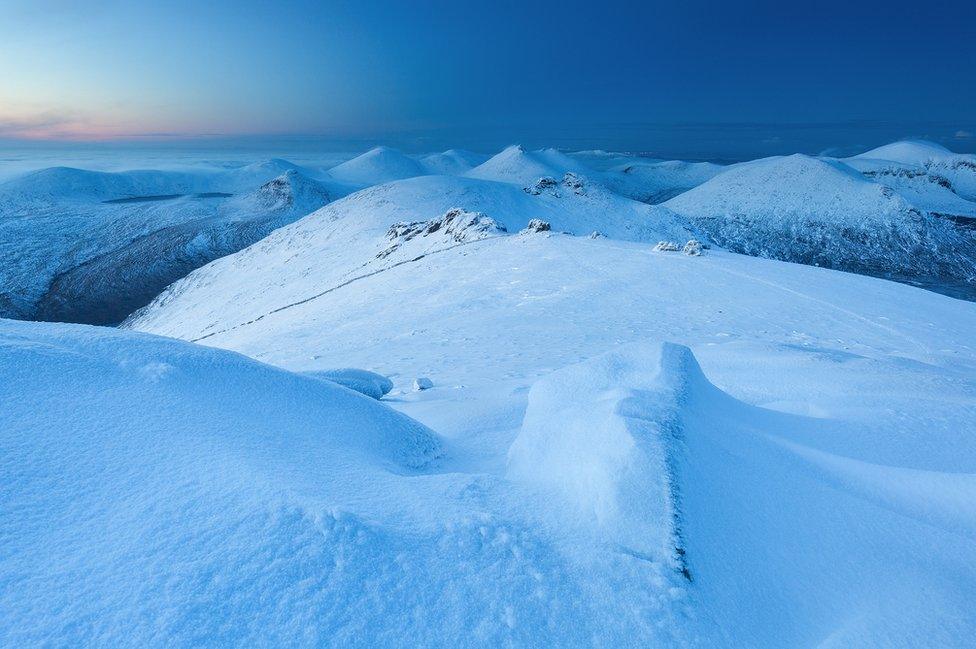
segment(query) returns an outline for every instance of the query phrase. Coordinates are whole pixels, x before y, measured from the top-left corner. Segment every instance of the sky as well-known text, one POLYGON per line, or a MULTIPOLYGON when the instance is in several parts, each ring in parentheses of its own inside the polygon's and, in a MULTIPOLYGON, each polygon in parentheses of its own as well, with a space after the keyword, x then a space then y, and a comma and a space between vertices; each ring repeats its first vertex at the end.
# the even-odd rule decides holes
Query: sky
POLYGON ((0 141, 250 142, 286 141, 338 146, 381 141, 415 151, 458 145, 488 152, 511 142, 569 148, 599 148, 729 159, 788 152, 848 152, 904 137, 929 138, 958 151, 976 151, 976 2, 785 2, 611 1, 378 2, 213 0, 202 2, 0 0, 0 141))

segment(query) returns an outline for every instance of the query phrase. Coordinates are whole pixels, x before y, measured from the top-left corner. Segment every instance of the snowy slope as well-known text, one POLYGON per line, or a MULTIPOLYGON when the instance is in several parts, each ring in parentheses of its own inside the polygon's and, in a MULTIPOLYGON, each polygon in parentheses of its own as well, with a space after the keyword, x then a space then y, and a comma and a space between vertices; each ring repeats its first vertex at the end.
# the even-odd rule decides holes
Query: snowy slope
POLYGON ((949 181, 952 192, 969 201, 976 201, 976 156, 965 154, 956 154, 940 145, 925 141, 902 141, 883 146, 848 159, 851 164, 860 169, 862 164, 875 168, 897 168, 915 171, 922 169, 936 179, 949 181))
MULTIPOLYGON (((153 298, 165 286, 211 260, 236 251, 267 235, 270 231, 317 209, 329 201, 329 189, 293 169, 241 195, 181 193, 227 185, 224 173, 220 179, 152 172, 100 173, 55 169, 30 175, 0 187, 0 251, 5 261, 0 267, 0 316, 113 324, 153 298)), ((237 183, 243 178, 263 177, 253 167, 241 172, 228 172, 237 183)))
POLYGON ((880 274, 889 273, 904 277, 941 277, 962 281, 975 280, 976 242, 973 231, 911 203, 903 196, 838 161, 816 159, 797 154, 736 165, 705 183, 665 203, 665 207, 691 220, 719 245, 738 252, 860 272, 880 274))
POLYGON ((348 184, 362 187, 427 174, 426 170, 421 163, 397 150, 389 147, 380 146, 360 155, 333 168, 328 171, 329 177, 348 184))
POLYGON ((278 370, 231 353, 148 336, 89 327, 0 321, 0 379, 9 389, 0 394, 0 498, 5 514, 0 523, 0 643, 6 646, 55 645, 374 646, 620 643, 636 638, 667 644, 688 644, 699 629, 678 625, 694 617, 683 611, 681 577, 621 553, 606 553, 593 538, 569 539, 531 513, 542 501, 490 476, 446 471, 450 449, 432 431, 370 398, 320 380, 278 370))
POLYGON ((467 173, 468 177, 516 184, 524 187, 532 184, 542 177, 561 177, 568 171, 586 174, 589 171, 584 164, 554 149, 544 149, 536 151, 527 151, 520 145, 512 145, 467 173))
POLYGON ((452 149, 439 153, 431 154, 422 158, 420 162, 428 173, 436 175, 460 175, 485 162, 488 156, 457 149, 452 149))
POLYGON ((906 140, 887 144, 857 155, 853 159, 872 160, 882 160, 914 165, 924 165, 927 161, 943 159, 954 155, 950 150, 936 143, 923 140, 906 140))
POLYGON ((652 204, 661 203, 705 182, 725 169, 713 163, 695 163, 679 161, 652 162, 648 161, 634 161, 613 167, 600 176, 603 184, 613 191, 636 200, 652 204))
POLYGON ((135 317, 140 321, 152 321, 157 311, 182 312, 188 319, 237 320, 306 297, 305 279, 313 276, 324 289, 421 255, 458 245, 455 235, 441 226, 401 247, 393 224, 438 221, 454 208, 484 215, 513 235, 526 226, 530 219, 546 219, 553 229, 587 236, 597 229, 608 237, 651 242, 666 239, 687 240, 692 236, 671 213, 618 196, 576 177, 570 187, 561 183, 533 194, 510 184, 447 176, 428 176, 391 183, 363 190, 333 203, 235 255, 199 270, 172 286, 135 317))
MULTIPOLYGON (((972 343, 976 306, 884 280, 714 251, 700 257, 654 252, 647 245, 546 233, 487 237, 335 285, 319 266, 287 277, 287 293, 245 313, 203 314, 177 299, 135 326, 206 342, 299 371, 346 366, 371 367, 394 379, 394 405, 437 431, 449 447, 444 469, 505 480, 539 495, 518 506, 540 529, 557 530, 568 539, 589 538, 606 553, 673 575, 661 588, 685 581, 681 602, 691 618, 681 624, 710 646, 810 646, 832 636, 839 645, 938 644, 963 647, 976 628, 969 601, 976 593, 976 520, 966 500, 973 495, 976 350, 972 343), (732 396, 710 387, 682 353, 681 372, 662 372, 653 340, 689 345, 710 381, 732 396), (619 360, 552 373, 618 349, 619 360), (429 376, 435 387, 417 394, 408 387, 415 376, 429 376)), ((234 298, 259 306, 250 293, 277 294, 242 272, 234 298)), ((203 302, 219 294, 203 284, 186 288, 203 302)), ((603 620, 609 630, 622 622, 611 614, 603 620)))

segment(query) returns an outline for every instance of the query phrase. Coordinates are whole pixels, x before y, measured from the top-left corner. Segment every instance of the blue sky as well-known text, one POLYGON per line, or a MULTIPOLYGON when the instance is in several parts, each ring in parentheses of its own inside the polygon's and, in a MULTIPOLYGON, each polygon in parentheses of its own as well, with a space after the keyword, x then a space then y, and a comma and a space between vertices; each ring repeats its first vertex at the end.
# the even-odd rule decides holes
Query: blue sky
POLYGON ((488 150, 509 142, 676 152, 715 157, 868 146, 899 137, 929 137, 960 151, 976 150, 976 2, 631 2, 229 2, 87 2, 0 0, 0 138, 84 139, 281 138, 312 135, 323 141, 386 141, 412 149, 455 145, 488 150))

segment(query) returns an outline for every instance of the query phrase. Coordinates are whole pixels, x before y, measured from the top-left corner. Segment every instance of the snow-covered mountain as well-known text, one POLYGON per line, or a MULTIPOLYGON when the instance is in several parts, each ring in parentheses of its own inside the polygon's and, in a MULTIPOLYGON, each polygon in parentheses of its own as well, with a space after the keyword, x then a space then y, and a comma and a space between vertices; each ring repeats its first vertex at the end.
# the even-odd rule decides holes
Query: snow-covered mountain
MULTIPOLYGON (((28 175, 0 187, 0 247, 5 261, 0 267, 0 315, 17 318, 115 324, 158 294, 165 286, 215 258, 238 251, 277 228, 321 207, 331 199, 325 186, 293 169, 245 194, 230 196, 224 193, 184 193, 213 187, 219 179, 161 173, 152 182, 153 172, 99 174, 58 169, 28 175), (143 194, 148 191, 167 194, 143 194)), ((261 177, 254 168, 249 168, 233 179, 261 177)))
POLYGON ((345 180, 274 161, 202 174, 201 186, 176 174, 156 181, 96 176, 31 197, 30 183, 8 191, 0 228, 2 287, 21 282, 8 299, 43 304, 55 284, 61 314, 116 287, 140 285, 201 249, 230 251, 176 281, 118 328, 0 321, 0 645, 706 646, 967 646, 976 632, 976 345, 976 304, 878 278, 761 257, 778 256, 878 272, 876 265, 915 260, 910 272, 958 272, 968 254, 965 224, 932 213, 936 203, 968 200, 926 163, 781 157, 722 168, 591 153, 579 156, 509 149, 465 174, 439 173, 418 157, 423 174, 383 182, 399 156, 371 155, 345 180), (660 207, 631 199, 663 190, 686 190, 660 207), (216 185, 272 173, 242 192, 216 185), (689 242, 705 235, 755 256, 689 242))
POLYGON ((466 173, 469 177, 517 184, 521 186, 528 186, 542 177, 560 177, 567 172, 585 173, 589 170, 581 163, 554 149, 544 149, 536 151, 527 151, 520 145, 512 145, 466 173))
MULTIPOLYGON (((229 317, 247 319, 249 314, 259 314, 271 305, 305 298, 304 278, 312 276, 324 287, 337 285, 402 261, 401 256, 386 253, 395 242, 396 224, 435 223, 453 209, 482 214, 513 235, 534 219, 543 219, 555 230, 586 236, 595 232, 614 239, 653 242, 663 239, 687 240, 694 235, 670 212, 618 196, 575 175, 540 187, 520 188, 516 185, 452 176, 424 176, 365 189, 333 203, 235 255, 208 266, 169 287, 152 304, 134 316, 137 322, 155 321, 158 311, 192 313, 216 326, 229 317), (240 281, 247 276, 246 291, 240 281)), ((447 228, 433 227, 424 241, 423 251, 409 245, 407 257, 430 253, 457 245, 447 228)))
POLYGON ((945 278, 967 282, 976 281, 976 239, 972 230, 908 200, 912 193, 903 194, 869 178, 841 162, 798 155, 738 164, 699 186, 665 203, 665 207, 689 219, 717 244, 735 252, 860 272, 922 278, 945 278))
MULTIPOLYGON (((451 441, 440 468, 477 483, 446 503, 511 503, 514 510, 488 510, 509 529, 536 529, 586 566, 601 557, 616 567, 585 571, 616 586, 599 600, 608 607, 603 629, 614 636, 658 637, 645 623, 673 613, 657 596, 676 587, 688 619, 677 627, 705 645, 808 645, 829 633, 845 644, 860 645, 893 635, 922 643, 947 623, 961 639, 976 622, 966 611, 976 586, 972 564, 975 515, 966 503, 974 487, 961 475, 976 468, 970 426, 976 355, 968 339, 976 321, 976 305, 891 282, 823 269, 737 255, 714 249, 700 257, 653 251, 648 244, 545 232, 521 234, 488 229, 458 245, 441 245, 436 254, 412 247, 386 266, 364 265, 354 274, 335 278, 328 271, 348 244, 330 228, 337 203, 254 246, 192 274, 171 301, 162 301, 130 326, 232 349, 295 371, 362 365, 394 377, 394 405, 451 441), (706 381, 687 351, 654 347, 661 340, 687 345, 701 364, 706 381), (636 609, 621 606, 633 587, 646 589, 636 609), (417 376, 431 377, 434 388, 413 393, 409 383, 417 376), (933 596, 941 602, 937 610, 922 603, 933 596)), ((517 629, 559 645, 590 631, 591 611, 555 627, 535 625, 533 610, 519 610, 517 629)), ((404 245, 420 245, 446 228, 417 227, 404 245)))
POLYGON ((905 140, 884 145, 857 155, 853 159, 866 160, 881 160, 921 166, 930 161, 943 159, 954 155, 951 151, 943 146, 933 142, 922 140, 905 140))
POLYGON ((486 161, 488 156, 458 149, 451 149, 446 151, 425 156, 420 161, 429 174, 454 175, 461 175, 486 161))
POLYGON ((380 184, 391 181, 423 175, 429 173, 420 162, 391 147, 379 146, 368 151, 329 170, 328 175, 335 180, 359 187, 380 184))
POLYGON ((935 143, 924 141, 902 141, 880 147, 846 160, 850 164, 856 168, 878 171, 892 171, 906 173, 917 178, 921 176, 920 172, 942 185, 953 193, 968 201, 976 201, 976 155, 956 154, 935 143))
POLYGON ((613 191, 633 199, 652 204, 662 203, 709 180, 725 169, 721 165, 703 162, 697 163, 678 161, 651 162, 645 161, 633 161, 611 168, 600 176, 603 184, 613 191))

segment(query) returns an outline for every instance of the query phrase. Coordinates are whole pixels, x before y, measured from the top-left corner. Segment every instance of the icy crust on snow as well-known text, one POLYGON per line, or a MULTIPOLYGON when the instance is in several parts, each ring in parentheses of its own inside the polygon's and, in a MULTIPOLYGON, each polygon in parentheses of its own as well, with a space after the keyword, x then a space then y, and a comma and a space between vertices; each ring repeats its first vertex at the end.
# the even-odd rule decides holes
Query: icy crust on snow
MULTIPOLYGON (((131 189, 140 173, 95 174, 95 178, 125 179, 126 190, 116 182, 103 193, 90 186, 76 196, 52 197, 45 194, 43 186, 32 185, 33 199, 0 191, 0 247, 6 261, 0 269, 0 316, 114 325, 153 298, 169 284, 214 259, 240 250, 278 228, 328 203, 331 197, 325 186, 292 168, 247 193, 231 196, 173 196, 169 200, 111 204, 101 203, 94 199, 127 191, 151 191, 147 188, 131 189)), ((169 177, 162 172, 144 172, 162 182, 169 177)), ((173 191, 178 188, 171 185, 152 191, 173 191)), ((255 170, 243 172, 250 176, 255 170)))
POLYGON ((943 277, 972 282, 976 257, 976 234, 952 220, 921 210, 892 189, 871 181, 842 162, 816 159, 798 154, 783 158, 772 158, 735 166, 703 184, 665 203, 665 207, 689 219, 717 244, 735 252, 871 274, 891 273, 902 276, 943 277))
POLYGON ((554 372, 532 385, 521 430, 508 452, 508 477, 538 485, 554 490, 585 518, 592 519, 612 543, 635 553, 661 561, 691 578, 684 561, 685 551, 681 537, 680 488, 674 465, 682 443, 680 413, 688 391, 708 384, 689 348, 673 344, 633 345, 554 372))

